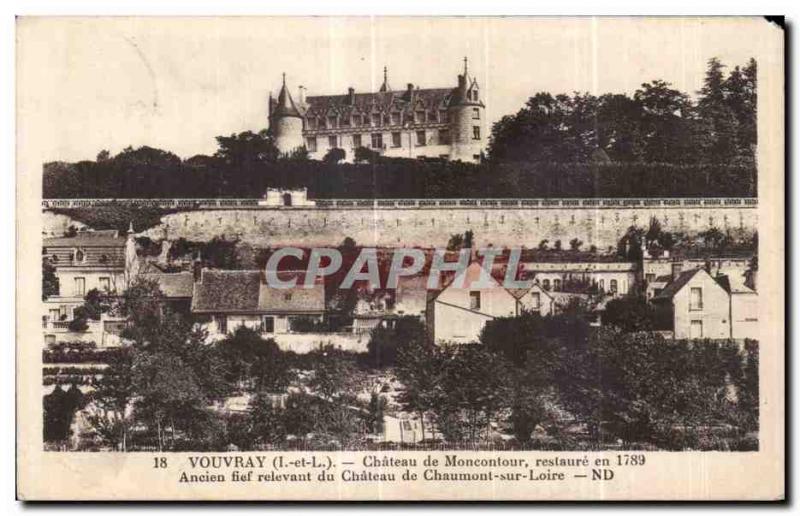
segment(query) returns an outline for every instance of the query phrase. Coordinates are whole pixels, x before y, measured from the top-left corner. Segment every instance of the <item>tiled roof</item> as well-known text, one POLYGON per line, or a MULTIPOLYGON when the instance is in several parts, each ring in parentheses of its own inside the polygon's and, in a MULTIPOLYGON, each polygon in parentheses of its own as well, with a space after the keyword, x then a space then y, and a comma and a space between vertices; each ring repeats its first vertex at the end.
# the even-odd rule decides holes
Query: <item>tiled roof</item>
MULTIPOLYGON (((269 287, 263 280, 263 274, 261 270, 249 271, 224 271, 203 269, 200 281, 194 284, 194 293, 192 301, 192 311, 210 313, 290 313, 321 312, 325 311, 325 300, 324 285, 318 282, 310 288, 278 289, 269 287)), ((287 280, 286 274, 281 274, 280 279, 287 280)))
POLYGON ((177 273, 158 273, 140 274, 140 277, 157 282, 163 294, 168 298, 190 298, 193 294, 194 281, 192 272, 179 272, 177 273))
POLYGON ((292 313, 301 312, 323 312, 325 309, 325 296, 324 285, 318 282, 309 288, 300 287, 292 289, 281 289, 271 288, 264 283, 260 287, 258 301, 258 310, 271 313, 278 312, 292 313))
POLYGON ((192 300, 192 312, 238 313, 256 312, 258 308, 259 291, 261 280, 261 271, 232 271, 210 270, 204 269, 201 273, 201 277, 199 282, 194 283, 194 292, 192 300))
POLYGON ((79 233, 73 237, 55 237, 43 239, 43 246, 48 248, 55 247, 124 247, 127 239, 118 235, 116 231, 94 231, 79 233))
POLYGON ((116 231, 97 231, 82 233, 72 237, 43 238, 43 255, 48 256, 52 264, 58 267, 88 267, 119 268, 124 266, 126 238, 117 236, 116 231), (79 251, 83 254, 82 259, 76 259, 79 251))
POLYGON ((698 273, 704 269, 698 268, 681 273, 674 281, 669 284, 657 295, 652 299, 671 299, 676 294, 698 273))
POLYGON ((285 80, 285 75, 284 77, 284 82, 278 96, 278 98, 274 108, 272 111, 272 116, 292 116, 299 117, 301 116, 291 96, 286 87, 285 80))

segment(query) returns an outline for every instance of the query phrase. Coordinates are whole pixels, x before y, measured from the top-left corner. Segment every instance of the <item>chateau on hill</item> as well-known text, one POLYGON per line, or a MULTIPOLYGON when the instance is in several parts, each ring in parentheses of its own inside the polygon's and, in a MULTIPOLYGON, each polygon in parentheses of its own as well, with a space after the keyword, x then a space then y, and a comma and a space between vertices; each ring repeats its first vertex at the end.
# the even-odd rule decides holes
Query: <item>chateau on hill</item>
POLYGON ((283 83, 276 100, 269 94, 269 129, 280 152, 286 154, 304 146, 312 159, 322 159, 333 147, 345 151, 345 161, 352 161, 357 147, 364 147, 386 156, 412 158, 425 157, 478 162, 484 152, 486 139, 485 108, 476 78, 470 77, 465 57, 463 74, 458 75, 456 87, 422 89, 409 82, 404 90, 395 91, 389 86, 387 71, 384 67, 384 80, 377 93, 358 93, 351 87, 344 95, 306 96, 304 87, 300 86, 296 102, 289 92, 284 74, 283 83))

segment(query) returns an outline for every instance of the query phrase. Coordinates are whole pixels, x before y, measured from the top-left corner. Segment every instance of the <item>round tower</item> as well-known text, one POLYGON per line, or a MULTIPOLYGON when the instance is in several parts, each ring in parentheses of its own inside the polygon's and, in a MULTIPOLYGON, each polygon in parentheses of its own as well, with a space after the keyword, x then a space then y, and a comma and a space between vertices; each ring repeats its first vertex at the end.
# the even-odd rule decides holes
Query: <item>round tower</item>
POLYGON ((468 71, 467 58, 464 57, 464 74, 458 76, 458 85, 452 94, 448 106, 448 117, 450 128, 450 159, 475 162, 479 160, 485 149, 486 134, 485 125, 485 106, 481 99, 479 87, 477 81, 469 76, 468 71))
POLYGON ((303 117, 294 102, 286 86, 285 74, 283 74, 283 82, 276 103, 270 97, 270 107, 269 120, 270 130, 277 148, 282 155, 288 155, 297 149, 305 146, 302 132, 303 128, 303 117))

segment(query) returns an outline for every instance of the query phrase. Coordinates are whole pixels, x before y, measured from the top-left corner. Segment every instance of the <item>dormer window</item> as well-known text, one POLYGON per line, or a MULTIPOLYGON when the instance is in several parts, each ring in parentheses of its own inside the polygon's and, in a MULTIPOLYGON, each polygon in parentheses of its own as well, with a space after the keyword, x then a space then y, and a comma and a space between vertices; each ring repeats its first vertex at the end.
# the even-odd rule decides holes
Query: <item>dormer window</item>
POLYGON ((327 127, 330 128, 335 128, 336 126, 336 117, 334 116, 329 116, 327 120, 327 127))
POLYGON ((416 111, 415 114, 415 123, 424 123, 425 121, 425 111, 416 111))
POLYGON ((80 249, 76 249, 73 253, 73 260, 74 262, 83 263, 85 258, 85 253, 84 251, 80 249))
POLYGON ((391 125, 400 125, 401 121, 400 114, 399 112, 393 112, 395 113, 391 113, 391 125))

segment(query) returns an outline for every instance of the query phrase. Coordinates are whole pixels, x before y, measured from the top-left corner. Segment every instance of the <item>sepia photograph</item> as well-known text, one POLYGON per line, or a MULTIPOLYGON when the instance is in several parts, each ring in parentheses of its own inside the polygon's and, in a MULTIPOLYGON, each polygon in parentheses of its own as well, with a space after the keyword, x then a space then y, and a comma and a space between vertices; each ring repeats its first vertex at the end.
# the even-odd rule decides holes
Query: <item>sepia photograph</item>
POLYGON ((232 482, 256 471, 261 481, 312 483, 323 470, 345 483, 476 482, 604 481, 685 453, 744 461, 763 453, 766 427, 774 454, 777 416, 764 426, 765 380, 782 382, 783 368, 765 370, 763 361, 785 345, 764 323, 783 326, 775 269, 759 274, 760 232, 763 268, 783 263, 782 228, 767 223, 782 206, 782 137, 765 140, 763 127, 784 108, 761 111, 782 78, 782 31, 764 18, 540 18, 464 17, 18 18, 18 84, 37 84, 36 94, 18 96, 19 137, 36 134, 35 151, 20 169, 31 189, 21 191, 41 222, 17 219, 25 230, 28 303, 17 315, 39 329, 17 333, 34 378, 23 387, 33 425, 31 453, 59 462, 128 454, 154 474, 183 457, 170 485, 232 482), (299 453, 304 461, 284 470, 285 453, 299 453), (754 45, 747 31, 774 43, 754 45), (595 452, 614 458, 595 463, 595 452))

